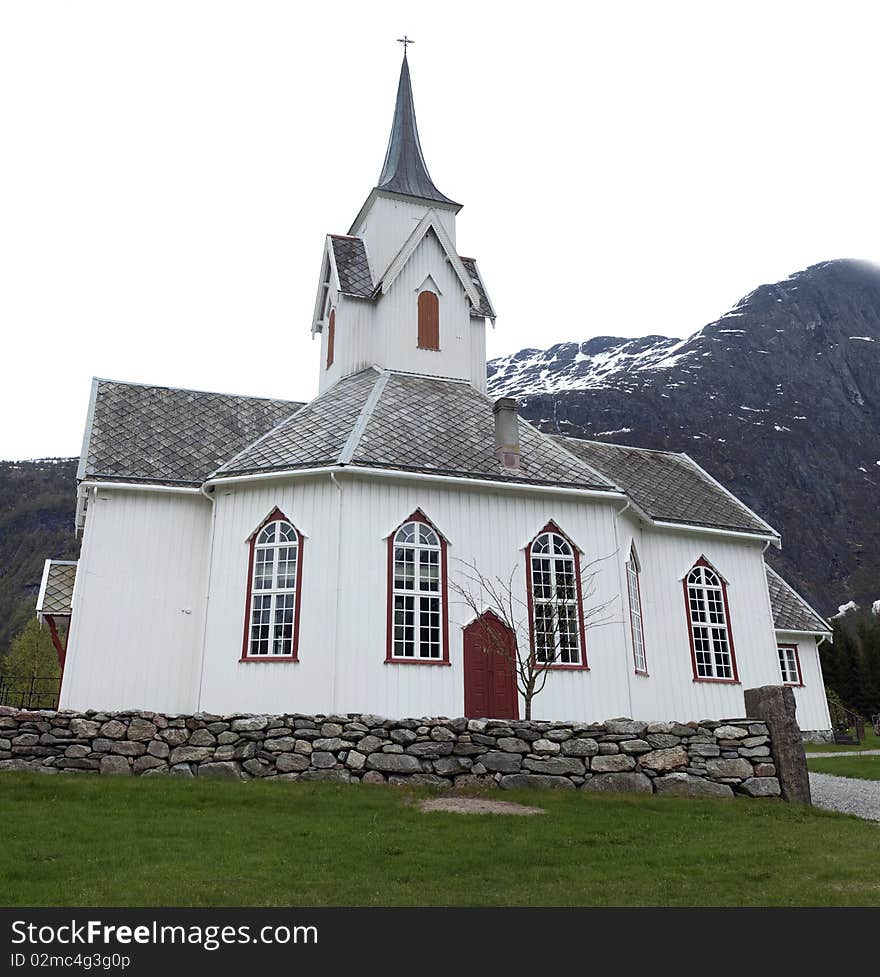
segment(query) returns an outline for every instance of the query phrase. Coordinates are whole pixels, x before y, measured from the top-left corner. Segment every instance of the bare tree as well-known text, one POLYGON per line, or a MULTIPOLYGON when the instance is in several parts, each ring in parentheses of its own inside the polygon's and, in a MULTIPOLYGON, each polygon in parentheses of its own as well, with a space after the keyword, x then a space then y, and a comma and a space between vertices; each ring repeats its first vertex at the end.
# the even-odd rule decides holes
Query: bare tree
POLYGON ((583 607, 583 630, 614 622, 613 609, 619 595, 596 602, 596 586, 600 565, 615 554, 591 561, 581 567, 579 571, 546 573, 531 589, 531 600, 516 580, 522 566, 515 566, 506 578, 483 574, 475 562, 458 561, 461 571, 448 585, 472 615, 485 653, 498 656, 509 663, 525 705, 525 720, 531 719, 532 701, 544 688, 554 665, 571 663, 573 655, 579 663, 583 654, 579 609, 583 607), (493 625, 489 615, 504 626, 502 633, 493 625))

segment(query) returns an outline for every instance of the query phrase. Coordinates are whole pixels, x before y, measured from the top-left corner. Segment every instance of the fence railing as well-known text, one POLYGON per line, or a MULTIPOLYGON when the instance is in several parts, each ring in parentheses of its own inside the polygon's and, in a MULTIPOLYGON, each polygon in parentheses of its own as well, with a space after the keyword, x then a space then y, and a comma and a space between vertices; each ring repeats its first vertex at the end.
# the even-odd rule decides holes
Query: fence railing
POLYGON ((0 705, 24 709, 57 709, 60 686, 60 678, 56 676, 28 676, 0 675, 0 705))

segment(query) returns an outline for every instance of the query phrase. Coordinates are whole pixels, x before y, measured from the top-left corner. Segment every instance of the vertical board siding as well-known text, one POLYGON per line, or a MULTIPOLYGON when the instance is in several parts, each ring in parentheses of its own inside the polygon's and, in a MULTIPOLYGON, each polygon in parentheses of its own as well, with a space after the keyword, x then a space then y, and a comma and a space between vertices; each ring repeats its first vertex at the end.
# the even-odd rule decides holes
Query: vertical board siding
MULTIPOLYGON (((803 730, 829 730, 831 726, 820 660, 818 639, 813 635, 794 632, 776 632, 777 644, 797 645, 801 673, 802 687, 793 687, 796 706, 796 717, 799 727, 803 730)), ((781 675, 777 659, 776 685, 781 683, 781 675)))
POLYGON ((353 228, 351 233, 364 239, 374 279, 378 282, 420 220, 432 209, 454 243, 456 239, 456 221, 454 212, 440 207, 432 208, 416 202, 378 197, 357 227, 353 228))
POLYGON ((202 497, 100 489, 90 502, 75 594, 71 633, 61 699, 61 707, 110 709, 145 708, 169 712, 187 712, 196 709, 198 667, 207 583, 207 554, 210 541, 210 503, 202 497))

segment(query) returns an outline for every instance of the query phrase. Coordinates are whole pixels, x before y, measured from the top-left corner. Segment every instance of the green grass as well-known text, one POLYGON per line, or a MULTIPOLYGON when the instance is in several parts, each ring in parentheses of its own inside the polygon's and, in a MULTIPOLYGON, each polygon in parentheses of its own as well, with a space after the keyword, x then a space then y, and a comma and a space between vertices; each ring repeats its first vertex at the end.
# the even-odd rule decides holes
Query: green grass
POLYGON ((809 753, 817 752, 830 753, 841 753, 880 749, 880 738, 874 732, 871 726, 867 725, 865 731, 865 738, 860 744, 852 745, 820 744, 805 744, 805 750, 809 753))
POLYGON ((880 756, 844 756, 831 759, 811 759, 807 761, 808 769, 813 772, 829 774, 845 777, 870 780, 880 780, 880 756))
POLYGON ((581 792, 504 793, 502 798, 540 804, 548 813, 532 817, 421 814, 412 802, 428 792, 395 788, 320 784, 122 779, 3 773, 0 777, 0 901, 10 905, 154 906, 489 905, 880 905, 880 829, 873 823, 776 801, 727 801, 588 794, 581 792))

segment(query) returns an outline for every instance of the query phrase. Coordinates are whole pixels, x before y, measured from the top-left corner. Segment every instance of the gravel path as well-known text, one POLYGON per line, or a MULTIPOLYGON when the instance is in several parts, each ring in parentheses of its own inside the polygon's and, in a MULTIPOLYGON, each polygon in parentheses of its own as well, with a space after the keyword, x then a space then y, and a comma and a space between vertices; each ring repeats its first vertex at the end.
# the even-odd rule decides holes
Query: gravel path
POLYGON ((880 781, 863 780, 810 772, 810 783, 813 806, 850 814, 869 820, 880 821, 880 781))
POLYGON ((880 755, 880 750, 874 750, 852 751, 826 752, 807 752, 805 755, 807 759, 824 759, 837 757, 854 756, 867 756, 880 755))

